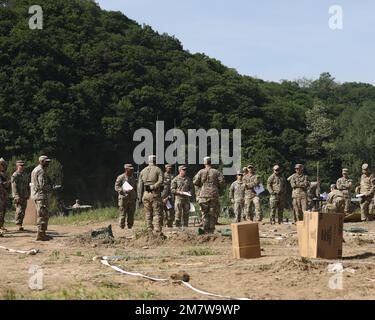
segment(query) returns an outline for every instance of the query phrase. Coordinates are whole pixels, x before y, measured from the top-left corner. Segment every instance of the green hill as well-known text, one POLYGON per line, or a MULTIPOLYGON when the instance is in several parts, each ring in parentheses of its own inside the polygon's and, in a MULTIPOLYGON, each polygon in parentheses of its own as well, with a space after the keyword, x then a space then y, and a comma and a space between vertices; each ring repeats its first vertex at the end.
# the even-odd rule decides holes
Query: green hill
POLYGON ((267 82, 240 74, 203 54, 192 54, 184 50, 177 38, 155 32, 150 26, 141 26, 121 13, 101 10, 94 2, 85 0, 19 0, 15 1, 1 1, 0 12, 0 155, 8 159, 22 157, 29 160, 29 168, 39 154, 46 154, 57 159, 63 165, 65 196, 70 199, 79 197, 85 201, 109 202, 115 196, 112 189, 116 174, 122 171, 123 163, 132 161, 132 151, 135 145, 132 140, 134 131, 142 127, 154 129, 156 119, 164 120, 168 129, 175 125, 181 129, 196 128, 242 128, 243 162, 254 162, 261 174, 266 175, 275 162, 280 163, 288 174, 293 171, 293 164, 297 162, 305 163, 310 174, 314 175, 316 160, 320 162, 322 179, 327 184, 337 179, 342 165, 348 166, 358 176, 362 160, 375 165, 375 86, 361 83, 337 83, 331 75, 324 72, 318 80, 283 81, 279 83, 267 82), (28 7, 35 4, 42 5, 44 14, 44 30, 30 30, 28 26, 28 7))

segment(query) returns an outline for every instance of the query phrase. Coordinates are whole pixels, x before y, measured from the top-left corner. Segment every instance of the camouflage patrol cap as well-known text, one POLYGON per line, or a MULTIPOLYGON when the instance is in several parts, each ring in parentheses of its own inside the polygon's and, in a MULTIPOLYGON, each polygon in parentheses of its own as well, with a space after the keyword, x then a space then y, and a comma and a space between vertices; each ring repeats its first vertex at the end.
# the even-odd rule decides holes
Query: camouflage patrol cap
POLYGON ((124 168, 127 169, 134 169, 133 165, 131 164, 124 164, 124 168))
POLYGON ((0 164, 5 164, 6 166, 7 163, 5 159, 4 158, 0 158, 0 164))
POLYGON ((369 169, 369 165, 366 163, 362 165, 362 170, 366 170, 369 169))
POLYGON ((174 167, 170 164, 166 164, 165 166, 166 170, 168 168, 172 168, 174 167))
POLYGON ((237 171, 237 176, 241 175, 242 176, 243 175, 243 171, 237 171))
POLYGON ((23 165, 26 163, 22 160, 17 160, 16 163, 16 165, 23 165))
POLYGON ((156 155, 149 155, 148 158, 148 163, 155 163, 156 161, 156 155))
POLYGON ((254 168, 256 167, 252 164, 250 164, 246 167, 249 168, 247 169, 254 168))
POLYGON ((349 173, 349 169, 345 168, 343 168, 342 171, 344 173, 349 173))
POLYGON ((301 164, 296 164, 295 167, 295 169, 299 169, 299 168, 303 169, 305 167, 301 164))
POLYGON ((187 170, 187 167, 185 165, 181 165, 178 167, 179 171, 183 170, 187 170))
POLYGON ((52 160, 47 157, 48 156, 43 155, 39 157, 39 161, 41 162, 44 161, 49 162, 52 160))
POLYGON ((203 163, 206 164, 211 164, 211 157, 208 156, 203 158, 203 163))
POLYGON ((244 172, 248 171, 248 168, 247 167, 243 167, 242 171, 243 169, 243 173, 244 172))
POLYGON ((336 185, 335 184, 331 184, 330 186, 331 190, 332 188, 335 189, 336 189, 336 185))
POLYGON ((274 170, 280 169, 280 166, 278 165, 274 165, 273 167, 273 171, 274 170))

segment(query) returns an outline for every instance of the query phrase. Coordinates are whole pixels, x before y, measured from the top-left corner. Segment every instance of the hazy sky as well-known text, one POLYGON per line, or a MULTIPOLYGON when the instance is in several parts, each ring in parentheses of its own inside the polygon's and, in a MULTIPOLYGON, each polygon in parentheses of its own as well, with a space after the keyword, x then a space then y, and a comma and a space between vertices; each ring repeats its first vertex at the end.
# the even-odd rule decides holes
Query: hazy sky
POLYGON ((140 24, 147 24, 160 33, 165 32, 178 38, 186 49, 193 53, 202 52, 221 61, 227 66, 235 69, 242 74, 254 76, 267 80, 294 79, 305 77, 316 78, 323 72, 330 72, 339 82, 350 81, 375 83, 375 0, 265 0, 261 1, 249 0, 96 0, 103 9, 120 11, 140 24), (340 5, 343 10, 343 29, 334 31, 329 28, 329 8, 333 5, 340 5))

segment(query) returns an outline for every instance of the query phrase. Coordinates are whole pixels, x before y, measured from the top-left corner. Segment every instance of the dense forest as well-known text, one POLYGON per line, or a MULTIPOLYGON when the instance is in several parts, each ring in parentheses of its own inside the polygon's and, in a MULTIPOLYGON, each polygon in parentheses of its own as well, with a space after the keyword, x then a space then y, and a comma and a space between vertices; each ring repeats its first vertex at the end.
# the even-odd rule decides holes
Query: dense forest
POLYGON ((108 204, 114 199, 113 185, 116 175, 120 173, 125 162, 132 162, 132 151, 136 144, 132 140, 134 131, 143 127, 154 131, 156 120, 165 120, 166 129, 176 127, 185 130, 192 128, 242 129, 242 164, 254 163, 263 177, 268 175, 273 164, 280 163, 288 177, 295 163, 304 163, 312 179, 316 179, 316 168, 319 161, 320 177, 326 186, 337 179, 343 166, 348 167, 355 181, 359 179, 361 162, 367 162, 375 167, 375 86, 363 83, 339 83, 326 71, 317 79, 301 79, 294 81, 268 82, 253 77, 240 75, 236 70, 226 67, 219 61, 204 54, 192 54, 185 50, 179 40, 171 36, 155 32, 150 26, 138 24, 119 12, 104 11, 91 0, 26 0, 8 1, 0 0, 0 156, 14 162, 16 158, 26 159, 28 171, 34 166, 39 155, 46 154, 55 159, 51 172, 64 186, 64 196, 70 200, 79 197, 85 202, 108 204), (43 30, 30 30, 28 8, 36 3, 42 6, 44 15, 43 30))

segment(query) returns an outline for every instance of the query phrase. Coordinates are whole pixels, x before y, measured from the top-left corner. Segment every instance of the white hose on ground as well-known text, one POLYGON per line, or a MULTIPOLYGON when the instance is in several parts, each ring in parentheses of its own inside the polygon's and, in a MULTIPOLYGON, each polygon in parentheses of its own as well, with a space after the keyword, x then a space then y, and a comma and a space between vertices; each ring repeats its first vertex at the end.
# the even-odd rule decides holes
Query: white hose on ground
MULTIPOLYGON (((120 273, 132 276, 140 277, 153 281, 162 282, 166 282, 170 280, 168 279, 158 278, 154 277, 150 277, 146 275, 136 272, 132 272, 126 271, 116 266, 110 264, 109 261, 111 260, 110 257, 104 256, 102 257, 94 257, 93 260, 99 260, 100 258, 101 263, 109 267, 110 267, 120 273)), ((252 300, 248 298, 241 298, 228 296, 212 293, 207 292, 196 288, 191 285, 190 283, 180 280, 177 281, 179 282, 188 288, 200 294, 208 296, 223 298, 233 300, 252 300)))

